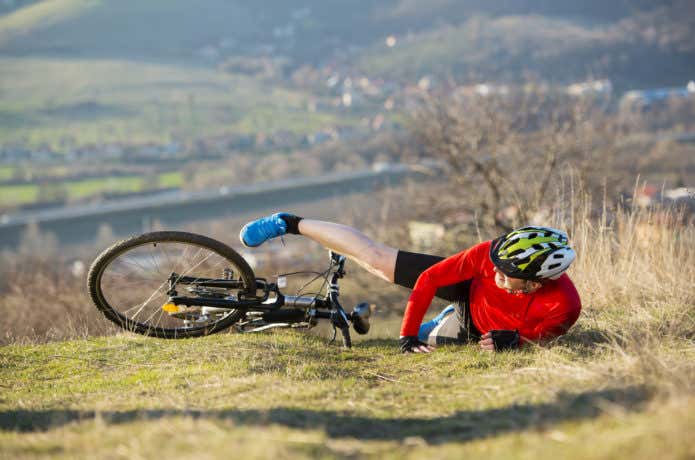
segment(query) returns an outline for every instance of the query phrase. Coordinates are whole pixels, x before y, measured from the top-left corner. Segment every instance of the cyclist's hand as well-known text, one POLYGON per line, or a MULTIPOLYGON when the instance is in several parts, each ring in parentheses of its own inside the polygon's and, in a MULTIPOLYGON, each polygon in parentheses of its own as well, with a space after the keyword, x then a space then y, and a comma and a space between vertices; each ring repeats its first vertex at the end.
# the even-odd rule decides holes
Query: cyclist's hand
POLYGON ((400 338, 400 348, 403 353, 429 353, 434 350, 434 347, 427 344, 419 340, 417 336, 406 336, 400 338))
POLYGON ((514 330, 492 330, 482 336, 479 344, 482 349, 489 351, 512 349, 518 349, 520 338, 518 331, 514 330))
POLYGON ((479 342, 480 348, 486 351, 495 351, 495 346, 490 332, 484 334, 479 342))

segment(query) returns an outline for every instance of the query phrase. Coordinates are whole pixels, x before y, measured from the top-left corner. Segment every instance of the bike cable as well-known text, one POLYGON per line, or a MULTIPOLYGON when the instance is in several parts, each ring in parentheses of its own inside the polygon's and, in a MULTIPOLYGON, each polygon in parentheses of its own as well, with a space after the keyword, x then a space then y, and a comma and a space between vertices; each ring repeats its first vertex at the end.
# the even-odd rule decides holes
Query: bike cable
MULTIPOLYGON (((330 273, 330 268, 323 272, 324 273, 319 273, 313 278, 302 286, 297 290, 297 296, 303 295, 303 292, 305 288, 318 279, 323 276, 324 280, 322 284, 314 298, 316 299, 318 296, 324 289, 328 282, 328 278, 330 273)), ((317 273, 316 271, 311 273, 317 273)))
POLYGON ((318 276, 315 279, 319 277, 326 275, 326 271, 322 272, 312 271, 297 271, 295 272, 282 273, 275 275, 278 276, 290 276, 302 274, 313 274, 318 276))

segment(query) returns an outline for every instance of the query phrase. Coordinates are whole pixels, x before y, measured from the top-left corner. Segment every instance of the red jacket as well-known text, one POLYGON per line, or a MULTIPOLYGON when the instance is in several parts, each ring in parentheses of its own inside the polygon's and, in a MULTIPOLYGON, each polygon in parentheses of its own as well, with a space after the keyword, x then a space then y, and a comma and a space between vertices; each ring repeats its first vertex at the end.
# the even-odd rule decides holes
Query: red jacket
POLYGON ((556 280, 548 280, 537 291, 527 294, 511 294, 496 285, 494 267, 489 256, 491 240, 476 245, 436 264, 424 271, 417 280, 407 305, 401 329, 401 336, 417 336, 420 324, 438 288, 460 282, 472 278, 470 294, 470 311, 472 320, 476 328, 483 334, 491 330, 518 330, 521 337, 531 341, 555 337, 564 333, 576 322, 581 310, 580 298, 570 278, 565 274, 556 280))

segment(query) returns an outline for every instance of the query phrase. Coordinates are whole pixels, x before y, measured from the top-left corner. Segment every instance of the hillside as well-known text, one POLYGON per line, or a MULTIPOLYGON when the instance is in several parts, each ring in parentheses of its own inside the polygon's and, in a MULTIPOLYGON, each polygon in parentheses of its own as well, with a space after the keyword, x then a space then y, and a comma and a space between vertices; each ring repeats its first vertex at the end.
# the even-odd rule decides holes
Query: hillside
POLYGON ((184 0, 139 2, 135 0, 113 1, 79 0, 56 0, 39 2, 12 12, 0 18, 0 51, 10 55, 26 55, 30 54, 129 59, 191 58, 195 50, 228 34, 244 36, 255 31, 250 13, 236 3, 222 0, 207 0, 204 9, 184 0))
MULTIPOLYGON (((88 199, 103 193, 146 192, 146 177, 159 177, 185 165, 187 177, 169 181, 150 181, 155 189, 166 182, 198 187, 211 187, 234 177, 211 179, 209 165, 242 154, 247 156, 233 165, 257 163, 258 155, 301 153, 315 165, 316 149, 336 152, 335 159, 321 163, 363 164, 391 154, 393 142, 387 140, 359 159, 366 139, 401 134, 422 92, 457 86, 464 92, 480 83, 518 85, 531 81, 560 86, 588 79, 611 79, 610 98, 613 103, 628 89, 684 85, 695 76, 695 48, 691 39, 695 18, 691 2, 677 0, 654 3, 641 0, 598 1, 496 0, 440 0, 424 3, 411 0, 367 0, 358 4, 344 0, 285 2, 159 0, 144 2, 132 0, 6 0, 0 3, 0 183, 1 207, 52 205, 68 200, 88 199), (81 187, 85 179, 99 179, 113 184, 99 188, 81 187), (132 178, 134 162, 147 164, 149 168, 132 178), (172 156, 183 163, 173 166, 172 156)), ((661 123, 663 129, 687 129, 687 123, 661 123)), ((239 172, 251 181, 259 177, 239 172)))
POLYGON ((618 91, 637 87, 664 86, 681 86, 691 78, 695 69, 695 47, 689 37, 689 32, 695 25, 695 16, 689 7, 682 6, 674 9, 658 8, 648 13, 640 13, 613 23, 578 21, 573 18, 545 16, 537 14, 523 15, 508 15, 499 17, 475 16, 461 23, 444 25, 418 33, 396 37, 395 45, 391 48, 382 43, 374 45, 362 52, 357 60, 358 66, 368 74, 388 78, 397 75, 414 80, 426 75, 463 81, 493 81, 518 82, 530 76, 538 80, 563 84, 585 78, 609 78, 618 91))
MULTIPOLYGON (((600 2, 550 2, 531 0, 521 2, 439 1, 425 7, 410 0, 385 2, 367 1, 357 8, 348 1, 306 2, 298 6, 276 1, 262 5, 248 1, 227 2, 222 0, 149 2, 101 0, 56 0, 18 3, 0 17, 0 144, 48 145, 58 151, 59 138, 76 139, 76 144, 123 142, 167 142, 175 138, 187 140, 224 133, 253 133, 286 130, 305 134, 353 121, 347 113, 332 110, 340 101, 321 99, 319 113, 306 113, 309 99, 326 96, 326 77, 337 69, 343 75, 416 82, 423 76, 467 82, 494 81, 517 82, 529 77, 562 84, 591 77, 613 79, 615 90, 644 86, 682 85, 694 76, 695 49, 690 38, 694 18, 687 2, 665 2, 651 10, 648 3, 624 0, 605 8, 600 2), (297 84, 293 71, 315 65, 313 80, 297 84), (385 36, 394 36, 391 48, 384 44, 385 36), (283 88, 300 86, 302 95, 283 88)), ((374 107, 364 107, 368 115, 379 109, 379 97, 374 107)))
MULTIPOLYGON (((1 76, 5 91, 0 92, 0 144, 26 142, 33 145, 82 145, 91 143, 148 142, 166 143, 231 132, 246 134, 281 130, 300 133, 309 133, 338 123, 335 117, 325 113, 309 113, 306 109, 308 97, 306 93, 267 84, 247 76, 230 74, 203 68, 141 62, 98 59, 58 59, 0 58, 1 76)), ((349 122, 349 118, 343 117, 342 122, 349 122)))
MULTIPOLYGON (((363 70, 373 70, 375 60, 384 59, 379 66, 390 71, 390 75, 412 78, 413 74, 449 72, 467 78, 497 79, 529 69, 549 78, 580 79, 597 74, 622 79, 638 70, 644 70, 643 59, 654 59, 664 74, 677 72, 678 76, 665 76, 664 83, 683 80, 692 69, 692 49, 687 31, 692 29, 693 11, 688 2, 680 0, 664 1, 656 5, 640 0, 624 0, 607 3, 594 0, 586 2, 531 0, 518 1, 440 0, 424 4, 410 0, 368 1, 356 5, 342 0, 325 1, 307 0, 297 4, 275 0, 261 4, 247 0, 194 2, 183 0, 139 2, 135 0, 45 0, 18 4, 17 8, 0 16, 0 55, 116 59, 171 60, 178 62, 206 63, 224 56, 248 56, 271 55, 289 58, 291 68, 339 62, 349 66, 367 47, 369 65, 364 65, 363 70), (386 36, 396 36, 400 41, 397 53, 382 48, 386 36), (413 44, 400 48, 401 38, 413 44), (401 62, 408 55, 411 62, 401 62)), ((648 75, 645 84, 659 81, 648 75)))
POLYGON ((498 0, 483 2, 476 0, 457 1, 440 0, 426 7, 410 0, 368 1, 356 5, 342 0, 318 1, 314 0, 292 3, 275 0, 261 4, 247 0, 226 1, 210 0, 199 2, 180 0, 140 2, 133 0, 44 0, 31 2, 19 2, 0 17, 0 50, 15 54, 52 52, 68 55, 97 53, 111 57, 135 56, 174 55, 223 38, 232 38, 245 46, 253 41, 272 40, 273 29, 294 22, 297 37, 303 45, 311 43, 318 36, 363 44, 387 34, 431 28, 444 19, 448 22, 459 22, 472 16, 482 14, 494 16, 532 13, 579 18, 591 21, 604 21, 622 17, 630 13, 630 6, 639 2, 623 0, 607 7, 599 1, 584 2, 581 6, 569 1, 548 2, 541 0, 510 1, 498 0))
POLYGON ((692 349, 672 343, 654 351, 666 367, 642 367, 649 362, 633 355, 623 356, 611 347, 580 346, 577 334, 566 345, 544 350, 489 355, 472 347, 443 347, 429 356, 401 356, 392 337, 398 323, 381 319, 374 334, 347 352, 326 344, 326 338, 287 332, 246 335, 225 335, 181 341, 166 341, 127 336, 82 340, 30 346, 11 346, 0 348, 0 379, 3 389, 0 405, 0 458, 63 458, 88 457, 139 458, 228 458, 230 451, 242 458, 460 458, 484 456, 493 459, 552 458, 675 459, 693 456, 695 449, 691 433, 695 423, 693 394, 679 393, 692 371, 692 349), (671 365, 682 366, 670 373, 671 365))
MULTIPOLYGON (((578 256, 569 273, 582 299, 582 314, 566 335, 541 345, 529 345, 519 350, 486 355, 474 344, 439 348, 430 355, 401 355, 397 335, 408 290, 386 285, 352 264, 347 268, 352 283, 342 285, 341 298, 346 307, 366 298, 377 305, 369 335, 357 337, 350 352, 329 344, 330 329, 307 332, 282 330, 257 334, 221 334, 200 339, 165 341, 120 333, 88 302, 83 264, 80 272, 77 256, 88 266, 96 249, 92 244, 86 252, 66 251, 37 236, 24 242, 19 253, 0 252, 0 458, 229 458, 231 453, 241 458, 443 458, 536 459, 540 458, 595 459, 689 459, 695 457, 695 297, 691 287, 695 272, 695 226, 664 209, 605 208, 602 216, 592 216, 587 197, 570 197, 550 225, 567 230, 578 256)), ((430 207, 425 215, 435 217, 431 201, 413 188, 368 196, 362 206, 331 200, 326 212, 307 205, 319 217, 354 224, 391 245, 408 244, 407 227, 419 199, 430 207)), ((314 266, 311 255, 326 252, 306 239, 290 236, 276 244, 256 274, 265 278, 314 266)), ((219 221, 190 228, 226 241, 235 241, 240 222, 219 221)), ((430 253, 451 254, 469 245, 462 239, 442 238, 430 253)), ((261 259, 265 245, 248 253, 261 259)), ((115 239, 103 232, 101 247, 115 239)), ((427 318, 439 312, 433 306, 427 318)))
MULTIPOLYGON (((361 298, 379 301, 369 334, 357 337, 350 352, 328 344, 330 330, 320 329, 317 334, 283 330, 258 334, 222 334, 198 339, 169 341, 117 333, 85 298, 84 281, 61 269, 54 258, 39 264, 23 256, 10 276, 3 276, 0 330, 4 336, 40 320, 52 326, 44 335, 23 335, 0 348, 0 458, 229 458, 231 452, 241 458, 445 458, 534 459, 538 458, 651 460, 688 459, 695 455, 695 346, 695 305, 690 284, 695 268, 694 227, 649 229, 652 214, 629 215, 610 228, 578 215, 578 227, 570 231, 580 256, 570 272, 585 305, 579 320, 566 335, 545 346, 530 346, 520 351, 486 354, 473 345, 439 348, 430 355, 401 355, 396 346, 400 317, 383 314, 386 308, 403 307, 403 297, 384 297, 383 285, 367 275, 353 286, 361 298), (72 329, 71 340, 55 341, 61 329, 72 329), (90 317, 100 329, 84 323, 90 317)), ((296 249, 297 239, 287 238, 287 250, 296 249)))

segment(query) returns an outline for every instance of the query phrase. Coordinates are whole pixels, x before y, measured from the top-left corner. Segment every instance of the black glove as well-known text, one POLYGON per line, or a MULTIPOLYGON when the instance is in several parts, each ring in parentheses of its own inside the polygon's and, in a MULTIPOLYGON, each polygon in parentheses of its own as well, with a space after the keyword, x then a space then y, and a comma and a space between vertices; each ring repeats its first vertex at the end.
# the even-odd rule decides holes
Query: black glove
POLYGON ((424 343, 419 340, 417 336, 406 336, 400 338, 399 343, 400 341, 400 348, 402 353, 406 353, 413 352, 413 348, 421 346, 428 347, 428 344, 424 343))
POLYGON ((517 330, 492 330, 488 332, 490 332, 493 342, 495 346, 495 350, 498 351, 509 349, 517 349, 519 346, 520 337, 517 330))

